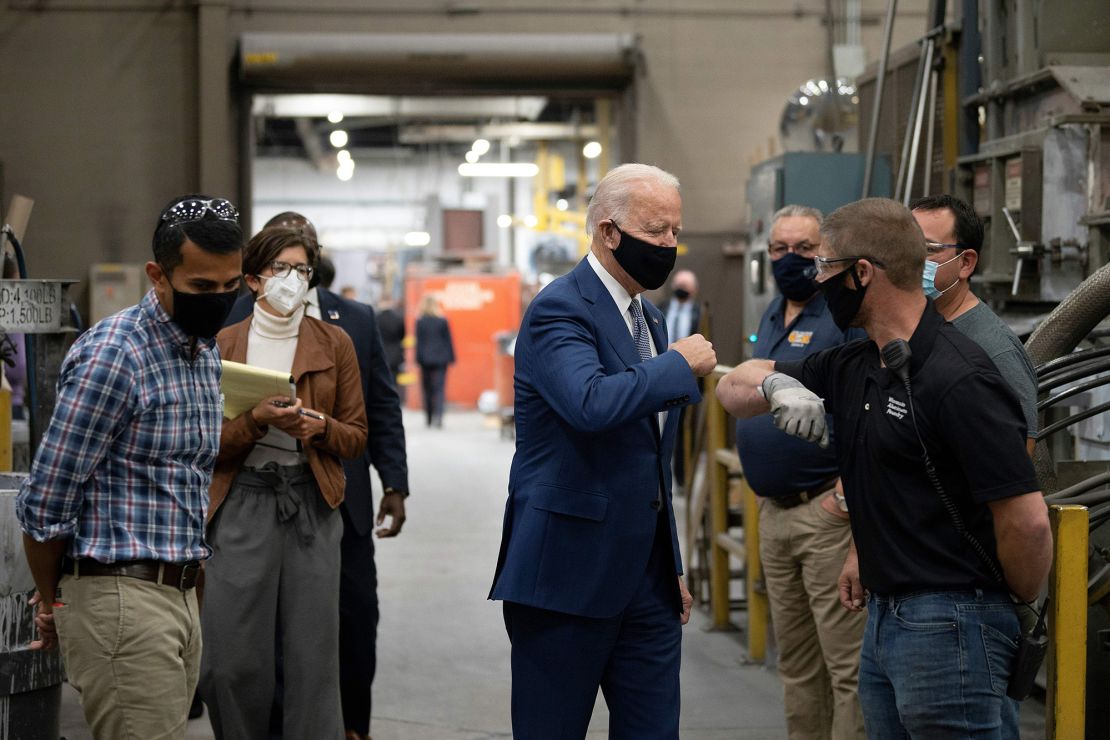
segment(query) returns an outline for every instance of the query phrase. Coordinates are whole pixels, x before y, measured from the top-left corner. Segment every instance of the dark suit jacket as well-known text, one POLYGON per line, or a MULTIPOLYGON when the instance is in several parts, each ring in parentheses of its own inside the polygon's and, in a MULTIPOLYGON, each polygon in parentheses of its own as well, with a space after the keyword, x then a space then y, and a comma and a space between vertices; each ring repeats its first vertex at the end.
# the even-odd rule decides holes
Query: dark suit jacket
POLYGON ((441 317, 425 315, 419 318, 416 323, 416 357, 418 365, 427 366, 445 366, 455 362, 455 356, 450 328, 446 319, 441 317))
MULTIPOLYGON (((694 301, 692 308, 690 320, 691 326, 687 328, 687 335, 699 333, 701 314, 701 302, 694 298, 690 299, 694 301)), ((667 315, 671 301, 675 299, 672 297, 660 303, 659 309, 665 318, 667 315)), ((676 340, 683 337, 673 337, 672 340, 676 340)))
POLYGON ((396 372, 404 362, 404 357, 402 345, 405 335, 404 317, 394 309, 386 309, 377 313, 378 324, 388 366, 396 372))
MULTIPOLYGON (((359 535, 365 535, 373 527, 373 504, 369 466, 374 465, 383 486, 408 492, 408 475, 404 433, 399 397, 391 380, 373 310, 367 305, 346 299, 321 287, 317 287, 322 320, 340 327, 349 335, 354 346, 360 371, 368 425, 367 447, 363 455, 355 460, 343 460, 346 479, 344 506, 359 535)), ((239 298, 224 326, 240 322, 254 309, 254 298, 249 293, 239 298)))
POLYGON ((693 372, 680 354, 668 350, 665 322, 659 310, 644 300, 644 314, 659 356, 642 362, 627 326, 607 290, 586 259, 571 272, 546 286, 527 309, 517 341, 515 356, 515 416, 517 444, 511 470, 500 557, 490 597, 555 611, 595 618, 613 617, 629 604, 650 556, 660 514, 654 506, 661 489, 670 526, 675 573, 681 573, 669 469, 679 414, 670 412, 661 435, 656 415, 701 400, 693 372))

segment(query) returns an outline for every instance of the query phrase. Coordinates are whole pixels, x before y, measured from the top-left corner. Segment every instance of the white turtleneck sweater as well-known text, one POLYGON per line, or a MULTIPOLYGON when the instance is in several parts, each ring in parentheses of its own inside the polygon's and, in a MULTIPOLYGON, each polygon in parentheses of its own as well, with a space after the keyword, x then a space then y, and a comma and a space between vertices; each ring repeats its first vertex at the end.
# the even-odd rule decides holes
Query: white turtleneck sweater
MULTIPOLYGON (((299 328, 306 311, 299 309, 286 317, 274 315, 256 304, 248 334, 246 364, 282 372, 291 372, 298 341, 299 328)), ((305 462, 306 458, 296 439, 271 425, 265 436, 260 439, 244 461, 246 467, 258 468, 269 462, 275 462, 279 465, 297 465, 305 462)))

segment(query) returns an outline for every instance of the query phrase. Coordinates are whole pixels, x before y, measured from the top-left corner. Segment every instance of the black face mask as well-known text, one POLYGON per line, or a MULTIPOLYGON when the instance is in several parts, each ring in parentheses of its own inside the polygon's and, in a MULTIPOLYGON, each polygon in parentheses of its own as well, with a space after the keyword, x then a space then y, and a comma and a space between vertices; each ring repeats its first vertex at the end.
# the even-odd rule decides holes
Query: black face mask
POLYGON ((614 223, 613 225, 621 236, 618 246, 613 252, 616 261, 639 285, 648 290, 653 290, 662 286, 673 269, 677 255, 677 249, 673 247, 661 247, 639 239, 624 232, 614 223))
POLYGON ((789 252, 785 255, 772 263, 772 273, 779 290, 788 300, 800 302, 806 301, 816 293, 818 289, 816 282, 806 273, 814 266, 814 260, 805 258, 793 252, 789 252))
POLYGON ((817 285, 824 295, 828 308, 837 327, 842 331, 847 331, 858 312, 863 302, 866 290, 855 271, 854 263, 849 268, 817 285), (856 290, 849 290, 845 284, 848 273, 852 275, 856 290))
POLYGON ((688 290, 681 288, 675 288, 672 292, 675 298, 680 301, 686 301, 690 297, 690 293, 688 290))
POLYGON ((170 284, 173 289, 173 314, 172 319, 188 336, 209 339, 215 336, 220 330, 238 298, 238 290, 213 293, 183 293, 170 284))

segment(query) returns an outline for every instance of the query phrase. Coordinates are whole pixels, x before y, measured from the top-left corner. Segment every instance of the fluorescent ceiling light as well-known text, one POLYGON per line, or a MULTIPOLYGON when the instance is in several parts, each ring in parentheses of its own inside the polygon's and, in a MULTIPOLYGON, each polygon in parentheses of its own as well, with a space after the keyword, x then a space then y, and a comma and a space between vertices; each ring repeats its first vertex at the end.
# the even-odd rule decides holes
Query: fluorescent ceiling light
POLYGON ((349 151, 345 149, 342 149, 337 152, 337 159, 340 164, 347 162, 352 161, 352 157, 349 151))
POLYGON ((531 228, 535 228, 538 224, 538 218, 534 215, 531 214, 524 217, 524 223, 526 227, 531 228))
POLYGON ((584 145, 582 152, 584 157, 588 159, 593 159, 598 157, 602 151, 602 145, 596 141, 591 141, 584 145))
POLYGON ((562 211, 568 210, 569 204, 566 199, 561 198, 557 200, 555 205, 557 210, 562 211))
POLYGON ((344 118, 344 115, 341 111, 335 110, 328 113, 327 118, 330 123, 337 124, 341 122, 344 118))
POLYGON ((540 170, 535 163, 465 163, 459 165, 458 171, 461 176, 468 177, 535 177, 540 170))
POLYGON ((467 162, 472 164, 478 162, 481 154, 473 150, 471 150, 466 153, 465 158, 467 162))
POLYGON ((508 214, 502 214, 497 217, 497 225, 502 228, 507 228, 511 226, 513 222, 512 216, 508 214))
POLYGON ((329 137, 329 141, 335 148, 340 149, 346 146, 349 138, 347 132, 341 129, 337 129, 332 131, 329 137))
POLYGON ((483 155, 489 151, 490 147, 490 142, 486 139, 480 138, 475 140, 472 146, 472 150, 479 156, 483 155))
POLYGON ((431 240, 430 233, 423 231, 413 231, 405 234, 404 239, 404 243, 408 246, 418 247, 427 246, 431 240))

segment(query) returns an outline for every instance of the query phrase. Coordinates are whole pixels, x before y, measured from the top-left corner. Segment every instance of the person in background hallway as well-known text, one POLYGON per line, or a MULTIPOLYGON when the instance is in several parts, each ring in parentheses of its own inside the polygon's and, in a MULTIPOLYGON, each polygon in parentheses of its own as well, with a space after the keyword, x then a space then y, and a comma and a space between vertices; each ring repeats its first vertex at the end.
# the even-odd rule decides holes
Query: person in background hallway
POLYGON ((696 275, 690 270, 684 269, 674 273, 671 283, 671 297, 661 303, 660 310, 666 317, 668 336, 675 341, 699 332, 701 316, 701 306, 697 299, 698 283, 696 275))
POLYGON ((69 682, 79 693, 86 720, 97 740, 185 737, 189 704, 197 683, 202 643, 195 586, 200 564, 211 553, 204 540, 204 523, 221 428, 220 356, 213 340, 238 295, 242 262, 242 236, 235 207, 228 201, 194 194, 173 200, 160 214, 153 236, 153 260, 144 267, 153 287, 139 304, 98 322, 75 342, 62 362, 55 410, 16 502, 27 557, 36 585, 38 639, 31 648, 52 648, 59 640, 69 682))
MULTIPOLYGON (((341 546, 340 615, 340 687, 344 720, 348 740, 368 737, 372 707, 372 685, 376 671, 376 636, 380 613, 377 592, 374 536, 389 538, 399 534, 406 519, 405 503, 409 493, 406 445, 399 397, 391 380, 374 311, 365 304, 346 300, 326 289, 330 281, 312 286, 306 298, 308 316, 341 327, 351 338, 357 355, 368 424, 368 439, 365 453, 361 458, 343 461, 346 487, 340 510, 344 526, 341 546), (370 466, 376 469, 384 491, 375 519, 370 466)), ((264 227, 285 226, 300 230, 306 240, 318 245, 316 229, 308 219, 296 212, 284 212, 272 218, 264 227)), ((240 298, 228 321, 236 323, 250 314, 255 301, 249 294, 240 298)), ((321 258, 321 273, 326 273, 329 261, 321 258)), ((309 286, 319 277, 315 272, 309 286)))
POLYGON ((222 425, 219 456, 212 484, 208 536, 214 554, 206 567, 206 586, 202 622, 206 642, 201 669, 201 689, 217 739, 267 737, 275 690, 275 635, 279 635, 283 664, 283 736, 291 738, 342 738, 339 656, 340 555, 343 524, 339 508, 345 488, 342 459, 361 458, 366 447, 367 421, 356 354, 349 336, 341 329, 306 315, 307 295, 319 248, 299 230, 273 226, 252 237, 242 258, 245 280, 256 300, 252 316, 219 332, 218 340, 223 358, 293 375, 296 385, 296 401, 278 396, 266 399, 222 425))
POLYGON ((849 610, 862 610, 867 594, 867 617, 859 673, 859 698, 869 738, 1015 737, 1017 704, 1005 696, 1021 633, 1010 593, 1025 602, 1035 599, 1048 574, 1053 550, 1047 512, 1025 445, 1025 420, 1017 398, 982 348, 944 320, 921 290, 926 241, 908 208, 888 199, 870 198, 842 207, 824 220, 815 267, 818 281, 834 320, 841 329, 859 325, 869 336, 792 361, 750 360, 728 374, 718 388, 718 398, 731 413, 746 418, 771 411, 780 429, 825 447, 829 442, 825 408, 832 412, 839 435, 835 447, 845 490, 854 543, 839 579, 841 603, 849 610))
POLYGON ((970 291, 970 278, 976 270, 984 232, 982 223, 969 203, 949 195, 938 195, 919 198, 911 204, 912 212, 927 241, 927 259, 923 276, 923 289, 944 318, 983 348, 1019 398, 1026 421, 1027 450, 1031 455, 1039 427, 1037 408, 1037 381, 1035 369, 1018 337, 989 307, 970 291))
MULTIPOLYGON (((851 534, 843 499, 837 491, 838 467, 833 448, 820 448, 779 431, 768 414, 736 422, 737 447, 745 477, 758 497, 760 554, 778 652, 778 671, 783 683, 787 730, 793 740, 862 738, 864 731, 857 695, 859 652, 865 620, 863 613, 844 610, 839 604, 837 580, 849 549, 851 534)), ((790 204, 773 215, 768 250, 779 295, 772 300, 761 320, 752 354, 756 359, 794 360, 866 335, 858 329, 842 331, 834 322, 809 272, 820 244, 821 211, 790 204)))
MULTIPOLYGON (((698 290, 697 276, 690 270, 684 269, 674 272, 671 282, 671 296, 660 304, 659 308, 666 318, 668 335, 673 342, 699 332, 701 320, 701 305, 697 298, 698 290)), ((685 485, 686 408, 684 407, 678 411, 679 418, 677 435, 672 463, 674 476, 679 486, 685 485)), ((680 494, 684 492, 679 488, 680 494)))
POLYGON ((443 317, 438 298, 433 294, 424 295, 421 304, 421 314, 416 323, 416 359, 421 369, 421 378, 426 419, 428 427, 442 428, 445 402, 445 380, 448 365, 455 363, 455 354, 450 327, 447 319, 443 317))
POLYGON ((511 647, 513 737, 535 740, 584 738, 600 686, 609 709, 609 737, 668 740, 679 738, 681 626, 688 621, 692 599, 684 584, 667 465, 674 445, 678 409, 701 398, 696 380, 714 369, 717 355, 699 334, 669 344, 664 315, 639 295, 662 286, 674 265, 682 216, 678 179, 654 166, 627 163, 610 171, 597 186, 586 215, 592 250, 570 273, 554 280, 533 299, 523 320, 515 348, 516 451, 511 468, 501 547, 490 598, 501 600, 511 647))
POLYGON ((406 335, 404 320, 403 316, 397 307, 397 303, 391 298, 383 298, 379 304, 378 320, 386 359, 394 381, 403 369, 404 359, 403 343, 406 335))

